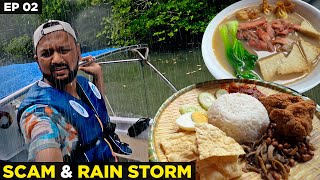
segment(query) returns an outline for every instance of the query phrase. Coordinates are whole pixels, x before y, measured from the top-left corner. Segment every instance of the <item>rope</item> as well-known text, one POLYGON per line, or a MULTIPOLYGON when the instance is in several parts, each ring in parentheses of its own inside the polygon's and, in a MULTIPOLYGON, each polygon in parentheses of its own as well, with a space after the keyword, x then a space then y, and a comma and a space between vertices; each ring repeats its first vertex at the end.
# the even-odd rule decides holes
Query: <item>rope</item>
POLYGON ((106 95, 104 93, 105 100, 107 103, 113 115, 114 117, 115 115, 115 113, 112 107, 111 106, 111 105, 106 95))
MULTIPOLYGON (((109 107, 113 116, 115 116, 115 113, 106 95, 104 93, 104 98, 107 103, 108 107, 109 107)), ((89 76, 88 78, 91 82, 92 80, 92 76, 89 76)))
POLYGON ((146 106, 147 113, 147 117, 150 117, 149 110, 149 105, 147 95, 147 91, 145 77, 143 66, 143 61, 142 58, 140 62, 141 66, 141 69, 143 81, 144 87, 145 103, 147 107, 146 106))

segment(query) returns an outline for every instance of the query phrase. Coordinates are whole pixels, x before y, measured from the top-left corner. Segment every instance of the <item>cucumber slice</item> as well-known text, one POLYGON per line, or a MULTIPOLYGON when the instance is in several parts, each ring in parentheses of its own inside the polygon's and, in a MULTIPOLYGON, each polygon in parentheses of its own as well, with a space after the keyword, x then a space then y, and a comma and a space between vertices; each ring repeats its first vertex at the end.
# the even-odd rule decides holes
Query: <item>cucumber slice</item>
POLYGON ((179 111, 182 115, 183 114, 190 112, 206 112, 205 110, 198 106, 186 104, 187 105, 184 105, 180 106, 179 111))
POLYGON ((198 99, 201 106, 203 108, 206 110, 208 110, 210 106, 211 106, 215 99, 215 97, 209 93, 207 92, 203 92, 199 94, 198 99))
POLYGON ((229 92, 227 90, 223 89, 218 89, 215 93, 216 98, 220 98, 219 97, 224 94, 229 94, 229 92))

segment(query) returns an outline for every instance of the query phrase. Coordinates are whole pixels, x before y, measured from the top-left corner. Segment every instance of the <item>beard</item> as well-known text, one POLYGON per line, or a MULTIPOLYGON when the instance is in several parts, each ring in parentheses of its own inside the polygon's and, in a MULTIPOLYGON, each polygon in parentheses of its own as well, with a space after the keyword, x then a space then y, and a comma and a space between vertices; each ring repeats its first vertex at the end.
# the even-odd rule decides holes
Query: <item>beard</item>
POLYGON ((58 64, 54 64, 50 66, 50 74, 45 74, 47 73, 42 72, 44 78, 50 82, 52 86, 60 90, 63 90, 67 84, 71 83, 75 78, 77 76, 78 66, 78 61, 77 64, 74 70, 71 70, 69 66, 70 65, 68 65, 64 63, 58 64), (63 79, 60 79, 56 78, 56 74, 55 76, 53 72, 57 69, 55 68, 59 68, 60 67, 64 67, 69 70, 68 77, 63 79))

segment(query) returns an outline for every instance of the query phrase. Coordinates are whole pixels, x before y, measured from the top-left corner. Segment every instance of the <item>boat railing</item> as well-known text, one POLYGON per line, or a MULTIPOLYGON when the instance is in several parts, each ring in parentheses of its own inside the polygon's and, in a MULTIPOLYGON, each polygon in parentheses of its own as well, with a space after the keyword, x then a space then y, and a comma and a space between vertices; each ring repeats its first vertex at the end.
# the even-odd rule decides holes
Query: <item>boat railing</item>
MULTIPOLYGON (((174 92, 178 91, 173 84, 149 61, 149 50, 148 45, 141 45, 136 45, 119 48, 95 56, 94 61, 98 63, 102 66, 110 64, 125 63, 138 62, 144 67, 148 67, 155 72, 166 85, 174 92), (124 53, 126 52, 132 52, 133 58, 125 58, 121 59, 122 55, 117 56, 116 60, 110 60, 109 56, 119 53, 124 53)), ((129 156, 118 156, 128 160, 141 161, 148 161, 147 151, 148 149, 147 145, 148 133, 150 128, 146 130, 138 136, 134 138, 128 136, 127 134, 128 128, 136 122, 140 118, 119 117, 114 113, 106 95, 105 94, 105 99, 108 106, 111 110, 111 114, 110 120, 117 124, 116 132, 122 140, 126 142, 130 142, 130 146, 132 146, 134 153, 129 156)), ((37 82, 35 82, 18 90, 6 97, 0 100, 0 107, 10 106, 13 111, 17 111, 23 96, 28 92, 28 90, 37 82)), ((0 160, 5 161, 10 161, 14 158, 22 156, 24 157, 27 150, 27 146, 20 146, 17 150, 17 148, 9 154, 7 154, 0 158, 0 160)), ((7 129, 3 129, 1 132, 5 133, 3 137, 8 137, 12 136, 7 133, 8 130, 16 132, 18 126, 11 126, 7 129)), ((88 63, 80 63, 79 66, 83 66, 88 63)), ((15 113, 14 114, 13 118, 16 118, 15 113)))
MULTIPOLYGON (((177 92, 177 88, 149 61, 149 49, 147 45, 145 44, 138 44, 140 45, 135 45, 118 48, 115 49, 108 52, 107 52, 94 56, 96 62, 102 65, 112 64, 119 63, 140 62, 145 64, 151 68, 170 88, 172 91, 177 92), (111 55, 118 54, 116 53, 127 52, 125 51, 130 51, 137 54, 138 58, 119 59, 115 60, 102 61, 102 60, 111 55)), ((34 83, 32 83, 20 89, 4 98, 0 100, 0 106, 9 102, 27 93, 34 83)), ((78 66, 82 66, 87 65, 87 62, 80 62, 78 66)))
MULTIPOLYGON (((149 49, 147 45, 143 44, 140 45, 136 45, 124 47, 117 49, 113 51, 107 52, 98 56, 94 56, 96 60, 95 61, 102 65, 110 64, 121 63, 135 62, 140 61, 138 62, 144 63, 150 67, 174 92, 178 92, 176 88, 163 74, 154 66, 152 64, 149 60, 149 49), (123 51, 130 51, 137 54, 140 57, 138 58, 126 59, 120 60, 116 60, 99 62, 99 61, 107 56, 121 52, 123 51)), ((85 65, 88 63, 86 62, 82 63, 78 64, 81 65, 85 65)))

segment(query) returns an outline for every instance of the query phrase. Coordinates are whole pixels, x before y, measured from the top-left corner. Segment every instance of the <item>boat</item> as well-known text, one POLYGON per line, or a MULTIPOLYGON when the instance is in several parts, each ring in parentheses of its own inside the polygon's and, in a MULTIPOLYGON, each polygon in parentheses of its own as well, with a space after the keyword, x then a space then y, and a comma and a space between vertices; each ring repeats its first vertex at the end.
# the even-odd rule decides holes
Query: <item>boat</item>
MULTIPOLYGON (((0 67, 0 81, 2 82, 0 92, 0 154, 0 161, 11 162, 23 162, 27 161, 28 150, 28 146, 25 144, 16 119, 17 110, 24 96, 34 83, 41 79, 42 75, 36 62, 32 63, 16 64, 0 67)), ((90 55, 94 57, 96 62, 103 66, 116 63, 124 63, 139 62, 148 66, 175 92, 177 92, 177 90, 171 82, 162 74, 148 61, 149 53, 149 49, 147 45, 142 44, 117 48, 110 48, 83 53, 82 58, 90 55), (109 56, 119 53, 125 53, 130 52, 136 54, 135 58, 131 58, 112 60, 107 60, 109 56)), ((110 116, 111 122, 116 123, 116 132, 122 141, 129 144, 133 151, 132 155, 123 155, 117 154, 119 161, 135 161, 148 162, 148 134, 150 127, 146 129, 138 135, 134 137, 128 136, 128 129, 134 125, 140 118, 134 118, 110 116)), ((106 106, 110 106, 106 97, 106 106)), ((80 63, 79 66, 85 65, 85 63, 80 63)), ((152 118, 148 123, 152 124, 152 118)))

